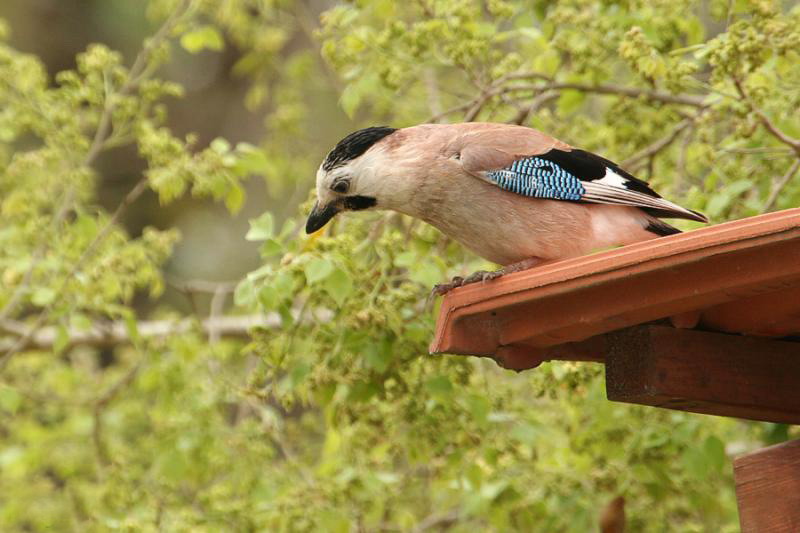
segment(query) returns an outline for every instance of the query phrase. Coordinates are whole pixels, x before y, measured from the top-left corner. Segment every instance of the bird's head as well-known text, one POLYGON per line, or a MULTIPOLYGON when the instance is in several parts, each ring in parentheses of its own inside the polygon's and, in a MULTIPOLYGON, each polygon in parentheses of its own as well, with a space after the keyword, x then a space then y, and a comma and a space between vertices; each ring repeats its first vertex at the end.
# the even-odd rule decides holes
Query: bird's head
POLYGON ((306 232, 310 234, 320 229, 341 211, 354 211, 379 207, 383 195, 381 194, 386 185, 381 179, 382 167, 382 159, 379 148, 381 141, 395 132, 395 128, 383 127, 370 127, 352 133, 340 141, 326 157, 317 172, 316 182, 317 200, 307 220, 306 232))

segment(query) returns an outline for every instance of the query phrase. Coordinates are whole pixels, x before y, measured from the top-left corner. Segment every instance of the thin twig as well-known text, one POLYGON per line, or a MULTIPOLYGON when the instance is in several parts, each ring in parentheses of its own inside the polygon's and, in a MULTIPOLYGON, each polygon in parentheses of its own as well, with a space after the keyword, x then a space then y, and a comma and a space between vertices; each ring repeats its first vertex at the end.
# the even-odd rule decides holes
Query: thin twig
POLYGON ((756 105, 752 100, 741 82, 737 77, 733 77, 732 80, 740 96, 757 116, 764 127, 777 139, 791 148, 800 157, 800 139, 796 139, 788 135, 777 127, 771 119, 767 116, 765 112, 756 105))
POLYGON ((464 119, 465 122, 470 122, 474 121, 487 103, 493 97, 500 93, 492 91, 487 92, 482 92, 480 96, 473 101, 472 104, 465 114, 464 119))
POLYGON ((774 185, 769 196, 762 209, 762 213, 771 210, 774 206, 783 189, 791 180, 800 168, 800 158, 798 158, 789 169, 774 185))
POLYGON ((772 154, 790 156, 794 157, 794 153, 792 149, 788 147, 763 147, 741 148, 731 148, 721 147, 720 150, 727 153, 748 154, 772 154))
POLYGON ((541 108, 548 103, 558 98, 559 94, 554 91, 546 91, 536 96, 529 105, 522 108, 511 122, 511 123, 519 125, 523 124, 531 115, 536 113, 541 108))
POLYGON ((635 167, 641 162, 653 157, 673 143, 683 131, 687 129, 693 122, 691 119, 685 119, 674 126, 667 135, 657 140, 637 153, 623 161, 620 165, 622 168, 631 169, 635 167))
POLYGON ((575 90, 583 92, 637 98, 643 98, 647 100, 671 104, 686 105, 699 108, 706 107, 703 98, 690 95, 676 94, 641 88, 604 84, 594 85, 566 82, 555 82, 547 84, 517 85, 497 89, 501 92, 521 92, 532 91, 538 93, 549 90, 575 90))
POLYGON ((471 100, 449 109, 431 117, 429 122, 437 122, 452 114, 466 111, 464 121, 471 121, 475 119, 488 101, 499 95, 518 92, 532 92, 538 95, 551 91, 574 90, 589 93, 635 98, 643 98, 651 101, 679 105, 685 105, 703 109, 707 107, 703 97, 684 94, 672 94, 667 92, 635 87, 628 87, 610 84, 599 84, 595 85, 567 82, 556 82, 546 76, 536 73, 519 73, 500 78, 489 87, 482 90, 478 96, 471 100), (532 78, 541 79, 548 82, 541 84, 519 85, 503 85, 507 81, 532 78))

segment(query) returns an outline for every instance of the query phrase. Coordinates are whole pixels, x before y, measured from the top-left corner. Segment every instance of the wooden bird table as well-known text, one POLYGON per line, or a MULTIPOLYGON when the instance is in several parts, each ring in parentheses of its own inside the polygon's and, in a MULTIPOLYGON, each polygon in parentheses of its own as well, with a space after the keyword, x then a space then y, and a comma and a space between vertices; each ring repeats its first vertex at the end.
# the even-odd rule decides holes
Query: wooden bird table
MULTIPOLYGON (((491 357, 506 369, 525 370, 550 360, 591 361, 606 364, 606 387, 608 400, 709 414, 800 425, 800 209, 790 209, 653 240, 512 274, 490 282, 465 286, 451 291, 443 299, 431 352, 491 357)), ((735 460, 734 470, 743 532, 800 532, 800 441, 758 451, 735 460)))

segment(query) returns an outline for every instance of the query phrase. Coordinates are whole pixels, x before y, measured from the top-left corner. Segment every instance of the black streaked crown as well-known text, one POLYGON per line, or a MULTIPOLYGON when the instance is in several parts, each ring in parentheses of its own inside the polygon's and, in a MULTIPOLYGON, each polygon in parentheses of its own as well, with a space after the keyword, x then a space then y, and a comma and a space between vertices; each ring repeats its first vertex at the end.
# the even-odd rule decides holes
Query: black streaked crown
POLYGON ((358 157, 368 150, 373 144, 394 132, 396 128, 381 126, 379 127, 370 127, 353 132, 341 140, 327 156, 322 166, 323 170, 328 171, 343 165, 349 161, 358 157))

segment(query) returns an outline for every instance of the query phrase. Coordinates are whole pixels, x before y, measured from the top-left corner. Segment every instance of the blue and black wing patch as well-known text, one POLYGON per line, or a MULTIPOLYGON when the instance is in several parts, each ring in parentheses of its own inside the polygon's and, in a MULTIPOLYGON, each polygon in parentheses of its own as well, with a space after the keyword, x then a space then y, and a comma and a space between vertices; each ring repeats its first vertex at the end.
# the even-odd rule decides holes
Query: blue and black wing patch
POLYGON ((519 159, 506 168, 494 171, 487 172, 487 177, 502 188, 518 194, 535 198, 580 201, 586 191, 582 184, 580 179, 559 165, 541 157, 530 157, 523 159, 519 159))
POLYGON ((655 217, 678 218, 708 222, 702 214, 686 209, 664 199, 645 182, 631 175, 612 162, 589 152, 577 149, 568 151, 553 149, 546 153, 518 159, 506 168, 484 172, 487 179, 505 190, 533 198, 632 206, 638 207, 655 217))

